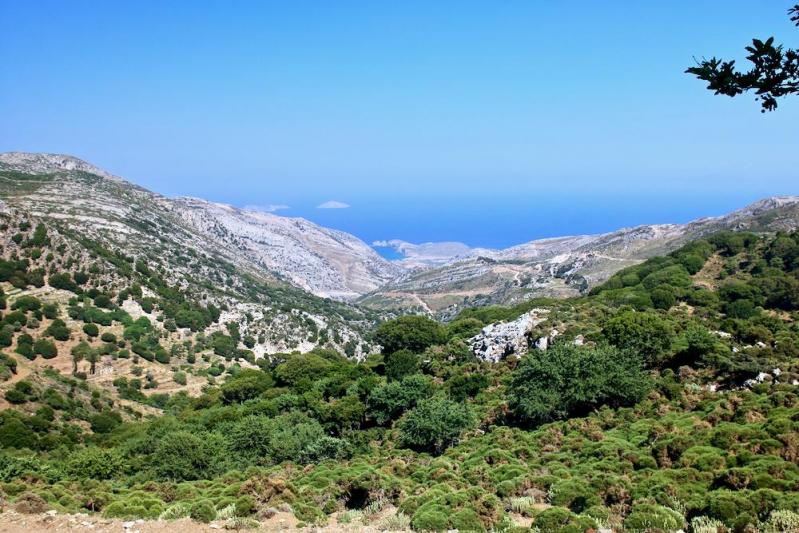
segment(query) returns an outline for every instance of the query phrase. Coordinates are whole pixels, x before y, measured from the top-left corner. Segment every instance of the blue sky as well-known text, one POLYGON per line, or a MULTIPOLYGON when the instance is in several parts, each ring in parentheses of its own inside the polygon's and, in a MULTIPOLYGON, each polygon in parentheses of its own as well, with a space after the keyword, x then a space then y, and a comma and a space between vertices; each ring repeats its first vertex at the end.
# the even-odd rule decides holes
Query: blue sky
POLYGON ((686 220, 695 216, 718 214, 771 194, 799 194, 799 98, 782 102, 778 112, 762 115, 752 97, 715 97, 683 72, 695 55, 740 58, 750 38, 774 35, 788 45, 799 46, 799 32, 786 17, 787 1, 567 2, 321 2, 62 2, 0 0, 0 150, 44 151, 74 154, 166 195, 191 195, 241 205, 289 205, 282 213, 301 215, 354 232, 365 239, 460 240, 474 245, 501 246, 541 236, 610 230, 619 225, 686 220), (330 199, 351 205, 348 209, 315 209, 330 199))

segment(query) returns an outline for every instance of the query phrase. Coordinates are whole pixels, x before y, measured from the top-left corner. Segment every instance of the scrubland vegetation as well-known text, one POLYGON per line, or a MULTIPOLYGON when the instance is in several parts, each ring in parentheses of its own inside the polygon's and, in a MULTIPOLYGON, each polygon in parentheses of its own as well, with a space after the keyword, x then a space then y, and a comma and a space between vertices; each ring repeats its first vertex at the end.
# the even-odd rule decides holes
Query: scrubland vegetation
POLYGON ((370 522, 382 510, 380 527, 419 530, 583 531, 605 527, 628 530, 787 531, 799 526, 799 234, 718 234, 622 271, 581 299, 532 301, 513 308, 467 309, 446 325, 418 316, 401 317, 378 325, 371 339, 384 350, 357 362, 330 348, 256 359, 235 323, 204 332, 221 317, 217 306, 188 298, 142 262, 94 251, 109 262, 89 262, 58 251, 45 226, 3 228, 11 237, 0 271, 9 293, 0 295, 0 371, 7 408, 0 413, 0 489, 5 500, 23 510, 93 511, 108 517, 214 519, 240 517, 242 526, 287 505, 304 524, 370 522), (551 337, 550 348, 493 364, 476 359, 466 341, 488 323, 515 318, 536 306, 551 310, 529 338, 551 337), (199 376, 205 383, 199 392, 150 393, 146 365, 170 366, 177 387, 199 376), (135 361, 141 376, 115 378, 113 391, 97 389, 90 379, 104 359, 135 361), (43 367, 20 377, 20 362, 55 360, 69 353, 71 373, 43 367), (35 296, 35 287, 60 289, 69 295, 61 304, 35 296), (100 263, 135 272, 136 283, 124 284, 100 263), (124 302, 135 301, 145 314, 134 319, 124 302), (175 342, 174 332, 184 331, 186 340, 175 342))

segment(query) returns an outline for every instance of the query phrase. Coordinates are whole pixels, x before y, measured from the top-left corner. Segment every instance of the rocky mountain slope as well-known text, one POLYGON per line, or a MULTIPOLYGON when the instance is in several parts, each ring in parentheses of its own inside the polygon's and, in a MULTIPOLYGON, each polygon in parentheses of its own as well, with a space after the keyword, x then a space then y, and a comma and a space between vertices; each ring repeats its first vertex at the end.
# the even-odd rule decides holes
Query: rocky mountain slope
MULTIPOLYGON (((308 300, 308 293, 324 298, 357 302, 358 308, 344 306, 347 313, 363 314, 362 308, 430 313, 447 318, 465 306, 514 303, 538 296, 564 297, 582 294, 622 268, 670 251, 695 238, 723 229, 765 231, 796 228, 799 221, 799 197, 772 197, 725 216, 699 219, 686 224, 645 225, 604 234, 560 237, 538 240, 501 250, 471 249, 459 243, 430 243, 418 245, 397 241, 374 243, 404 251, 406 258, 401 261, 386 261, 364 242, 345 232, 324 228, 304 219, 285 217, 192 198, 169 199, 118 178, 81 160, 61 155, 9 153, 0 155, 0 197, 13 207, 65 226, 85 238, 96 239, 130 255, 144 255, 161 264, 172 280, 187 288, 199 281, 246 292, 250 278, 282 289, 281 302, 287 298, 303 310, 316 309, 317 325, 309 329, 329 329, 323 315, 332 312, 324 299, 308 300)), ((308 349, 313 345, 295 338, 296 343, 308 349)), ((264 350, 284 348, 271 345, 264 350)))
POLYGON ((69 156, 46 154, 0 153, 0 169, 41 177, 4 182, 1 194, 15 205, 28 209, 33 213, 76 223, 82 221, 92 233, 102 232, 119 239, 124 235, 139 234, 143 228, 180 234, 180 239, 197 241, 241 264, 270 272, 315 295, 339 299, 352 298, 375 289, 397 276, 401 268, 383 259, 370 247, 350 234, 321 227, 305 219, 284 217, 191 198, 168 199, 116 177, 83 161, 69 156))
POLYGON ((536 296, 565 297, 583 294, 622 268, 639 263, 648 258, 674 250, 689 241, 722 230, 746 230, 762 232, 799 228, 799 196, 767 198, 725 216, 699 219, 685 224, 645 225, 604 234, 566 237, 538 240, 501 250, 475 249, 461 252, 467 255, 450 259, 449 263, 439 260, 426 267, 418 260, 412 258, 414 269, 399 279, 360 299, 360 303, 377 308, 403 308, 447 317, 466 306, 493 304, 511 304, 536 296))
POLYGON ((201 307, 211 305, 222 311, 218 321, 209 331, 231 321, 240 324, 242 335, 257 339, 252 351, 257 355, 292 350, 307 351, 318 345, 332 344, 356 356, 363 352, 360 332, 371 324, 371 315, 351 306, 316 296, 298 286, 324 296, 352 296, 367 288, 374 288, 394 272, 394 268, 358 240, 296 219, 273 220, 258 213, 247 213, 226 206, 188 199, 171 200, 113 176, 78 159, 60 155, 11 153, 0 154, 0 200, 9 215, 33 225, 42 222, 65 240, 68 249, 104 259, 105 287, 116 291, 135 283, 143 285, 144 297, 152 297, 156 312, 178 299, 201 307), (296 268, 298 261, 304 263, 304 271, 296 268))
POLYGON ((289 280, 295 285, 318 296, 340 299, 350 299, 374 290, 402 273, 399 267, 383 259, 365 243, 348 233, 321 227, 305 219, 280 216, 269 213, 240 209, 227 205, 191 198, 177 198, 172 204, 183 220, 207 238, 229 244, 250 261, 289 280))

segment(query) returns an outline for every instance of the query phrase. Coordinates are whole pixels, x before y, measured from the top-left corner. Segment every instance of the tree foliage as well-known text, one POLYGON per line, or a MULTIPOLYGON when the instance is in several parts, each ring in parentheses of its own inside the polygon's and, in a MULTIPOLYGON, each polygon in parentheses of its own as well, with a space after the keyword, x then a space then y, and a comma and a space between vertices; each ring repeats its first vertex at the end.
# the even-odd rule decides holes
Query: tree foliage
POLYGON ((619 407, 632 405, 641 400, 652 386, 650 380, 643 370, 640 356, 628 351, 606 346, 594 348, 581 347, 561 342, 544 352, 536 351, 524 357, 514 372, 508 387, 508 405, 517 422, 527 426, 533 426, 574 416, 582 416, 601 406, 619 407))
POLYGON ((439 323, 424 316, 410 315, 385 322, 378 327, 374 336, 374 340, 381 345, 385 354, 391 354, 400 350, 407 350, 413 353, 419 354, 432 345, 444 342, 446 335, 444 329, 439 323))
POLYGON ((415 449, 435 453, 439 453, 456 441, 462 432, 474 424, 474 416, 466 404, 440 397, 421 401, 400 423, 400 440, 403 445, 415 449))
MULTIPOLYGON (((752 44, 746 47, 748 54, 746 59, 752 64, 750 69, 745 71, 737 70, 734 59, 727 61, 713 57, 699 61, 696 66, 690 67, 685 71, 708 83, 707 88, 715 93, 732 97, 751 91, 761 103, 762 112, 775 110, 778 106, 778 99, 785 96, 799 94, 799 50, 774 44, 774 37, 764 40, 753 39, 752 44)), ((799 3, 789 10, 792 19, 799 27, 799 3)))

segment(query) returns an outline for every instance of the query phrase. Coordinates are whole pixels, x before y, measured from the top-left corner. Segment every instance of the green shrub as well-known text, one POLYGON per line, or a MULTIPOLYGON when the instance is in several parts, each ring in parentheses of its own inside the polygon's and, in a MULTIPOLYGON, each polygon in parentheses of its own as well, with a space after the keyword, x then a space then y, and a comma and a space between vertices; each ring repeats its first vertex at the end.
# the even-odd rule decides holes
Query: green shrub
POLYGON ((11 418, 6 420, 0 427, 0 445, 4 448, 22 448, 35 449, 37 446, 38 439, 35 433, 19 420, 15 418, 11 418))
POLYGON ((583 416, 601 406, 620 407, 633 405, 645 397, 651 386, 650 378, 641 369, 640 359, 632 353, 607 346, 591 348, 562 343, 552 347, 545 352, 537 351, 532 352, 522 359, 512 376, 507 393, 509 407, 518 421, 525 425, 536 425, 574 416, 583 416))
POLYGON ((104 517, 109 518, 134 519, 154 519, 159 517, 165 508, 163 502, 156 498, 148 496, 131 495, 115 501, 106 506, 102 513, 104 517))
POLYGON ((185 480, 208 479, 219 471, 220 443, 218 439, 208 435, 198 435, 184 431, 177 431, 165 435, 160 438, 153 454, 151 464, 154 471, 160 478, 168 480, 185 480))
POLYGON ((569 508, 573 512, 579 514, 584 512, 589 508, 600 504, 600 500, 595 489, 586 484, 584 480, 580 479, 564 480, 553 485, 550 489, 550 500, 553 505, 569 508))
POLYGON ((201 500, 191 504, 190 509, 190 517, 198 522, 207 523, 212 522, 216 517, 216 511, 212 503, 206 500, 201 500))
POLYGON ((405 446, 418 450, 439 453, 454 442, 464 430, 474 425, 474 417, 467 405, 442 398, 434 398, 427 400, 423 400, 413 409, 407 415, 400 424, 400 442, 405 446))
POLYGON ((68 403, 61 394, 57 391, 53 389, 46 389, 42 394, 42 399, 46 404, 54 409, 59 410, 63 410, 68 407, 68 403))
POLYGON ((252 515, 256 512, 256 502, 253 497, 248 495, 238 497, 235 503, 235 512, 237 516, 244 517, 252 515))
POLYGON ((421 400, 430 396, 434 390, 429 378, 419 375, 412 375, 404 378, 399 382, 393 382, 377 387, 370 392, 367 404, 367 411, 370 417, 378 424, 383 425, 401 416, 403 412, 413 407, 421 400))
POLYGON ((680 513, 664 506, 648 504, 636 504, 629 515, 624 519, 624 528, 634 530, 645 530, 658 529, 670 531, 683 528, 684 518, 680 513))
POLYGON ((482 390, 489 386, 489 381, 488 377, 481 373, 468 373, 470 374, 459 373, 450 378, 446 383, 451 398, 456 401, 464 401, 468 398, 474 397, 482 390))
POLYGON ((588 529, 592 529, 596 526, 591 518, 578 516, 567 509, 557 507, 553 507, 544 510, 534 518, 534 526, 539 530, 543 532, 551 532, 579 533, 588 529))
POLYGON ((411 523, 414 530, 425 531, 444 531, 449 529, 449 514, 447 508, 440 506, 428 506, 416 512, 411 519, 411 523))
POLYGON ((112 431, 121 424, 121 418, 119 414, 114 412, 104 412, 91 416, 89 419, 92 431, 96 433, 108 433, 112 431))
POLYGON ((424 316, 410 315, 385 322, 378 327, 374 335, 375 342, 381 345, 385 354, 390 354, 402 350, 408 350, 413 353, 421 353, 427 348, 435 344, 440 344, 446 341, 446 332, 440 324, 424 316))
POLYGON ((169 364, 171 360, 170 356, 167 351, 163 348, 159 346, 155 351, 154 355, 154 359, 158 362, 162 364, 169 364))
POLYGON ((653 305, 657 309, 667 310, 674 306, 677 300, 677 298, 674 289, 669 286, 660 286, 651 291, 650 295, 653 305))
POLYGON ((43 304, 42 310, 43 316, 48 319, 52 320, 58 318, 59 312, 59 308, 57 304, 53 303, 43 304))
POLYGON ((86 448, 71 455, 64 468, 71 476, 95 479, 109 479, 118 475, 123 472, 124 466, 122 458, 114 451, 103 450, 96 448, 86 448))
POLYGON ((222 396, 225 403, 241 403, 259 396, 274 385, 274 382, 270 375, 260 370, 246 369, 241 371, 235 376, 227 380, 221 387, 222 396))
POLYGON ((63 341, 69 340, 70 335, 70 331, 66 324, 63 320, 59 319, 54 319, 45 331, 46 334, 52 337, 56 340, 63 341))
POLYGON ((35 297, 27 295, 23 295, 16 299, 14 303, 11 307, 12 310, 19 310, 23 312, 35 311, 41 309, 41 303, 39 299, 35 297))
POLYGON ((34 360, 36 358, 36 354, 34 352, 33 344, 23 343, 18 343, 17 347, 15 348, 15 352, 25 357, 30 360, 34 360))
POLYGON ((268 457, 275 462, 292 461, 300 463, 307 463, 340 456, 343 452, 345 444, 342 440, 327 436, 319 422, 301 413, 294 412, 282 415, 272 419, 265 419, 261 417, 249 417, 243 420, 232 429, 229 439, 232 447, 246 454, 246 447, 250 445, 250 452, 259 457, 268 457))
POLYGON ((668 353, 675 336, 675 330, 669 321, 651 312, 639 312, 627 310, 618 314, 606 322, 603 327, 602 333, 609 343, 621 349, 629 350, 642 356, 647 364, 655 364, 661 360, 664 355, 668 353))
POLYGON ((403 349, 389 354, 385 356, 385 373, 387 378, 392 381, 399 380, 406 376, 416 373, 419 366, 419 357, 407 349, 403 349))
POLYGON ((5 391, 4 396, 9 403, 19 405, 27 402, 28 400, 27 396, 23 393, 16 389, 10 389, 5 391))

